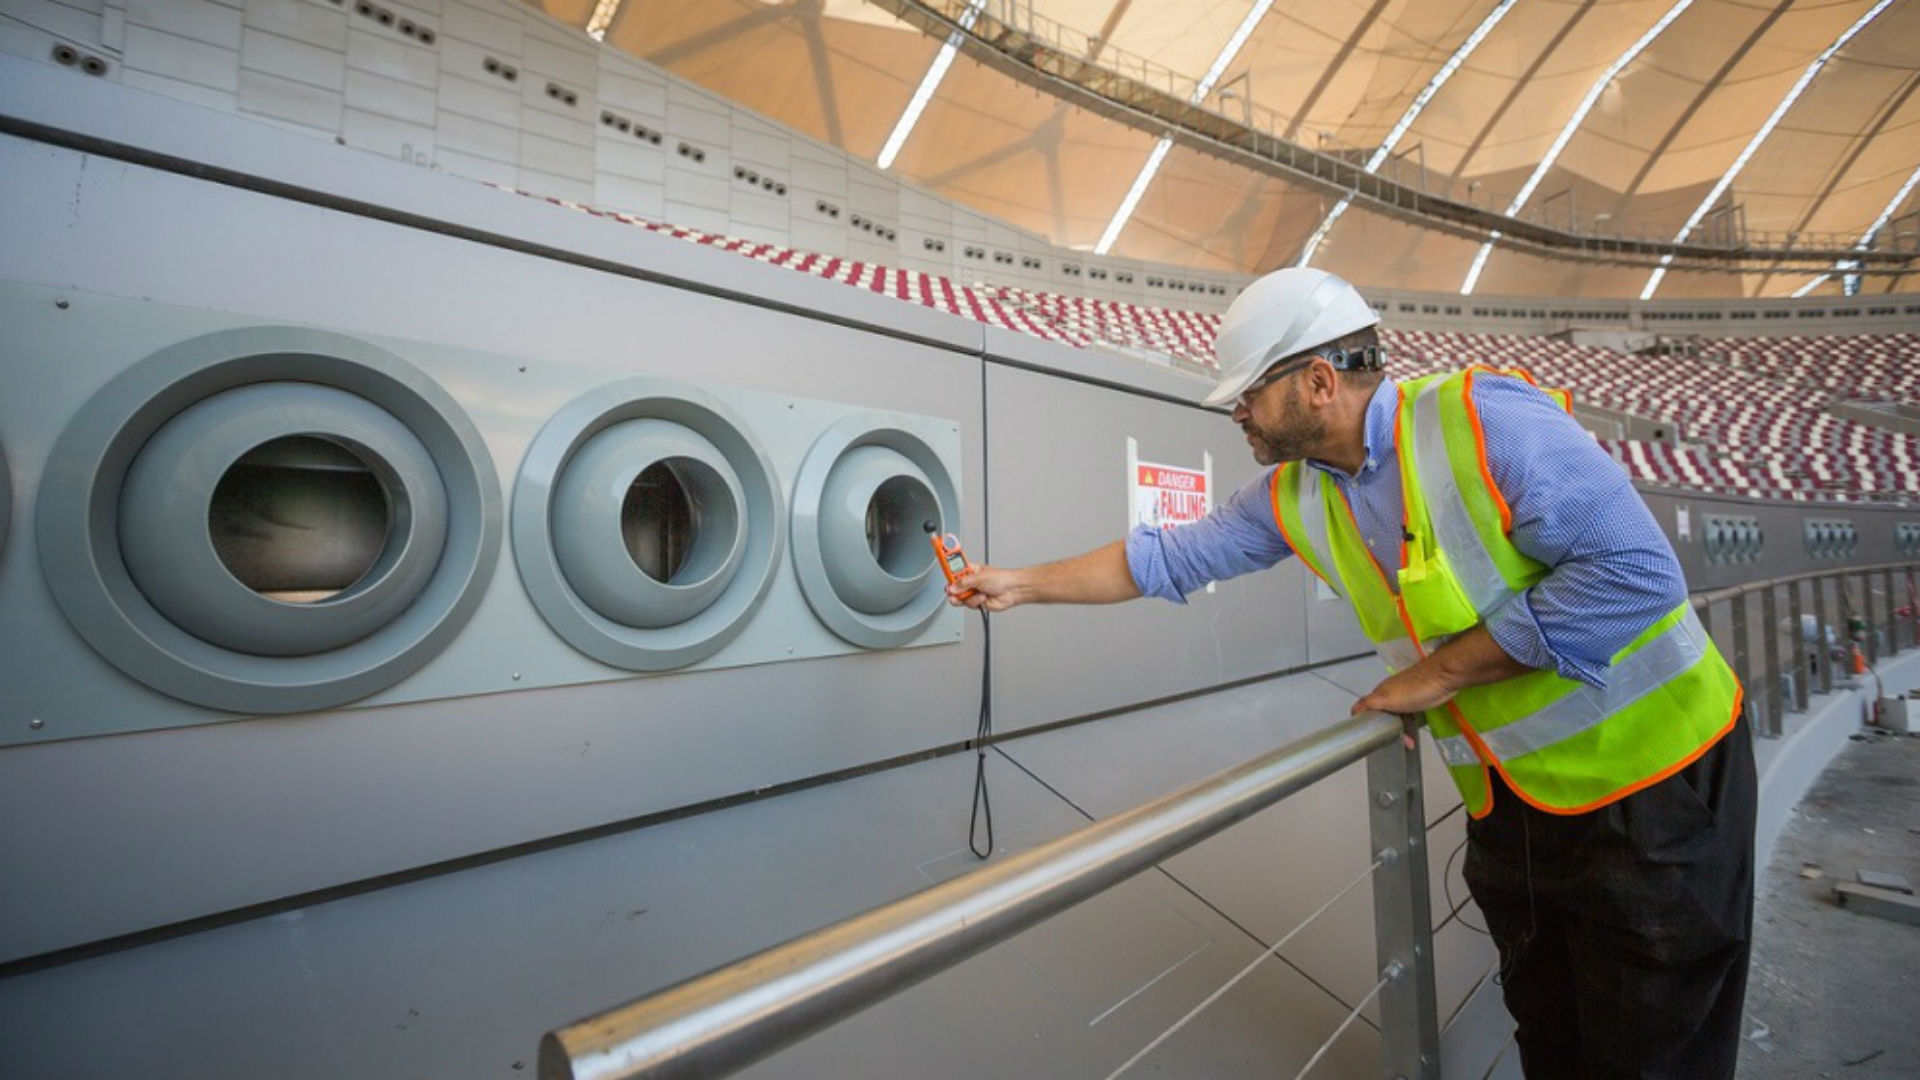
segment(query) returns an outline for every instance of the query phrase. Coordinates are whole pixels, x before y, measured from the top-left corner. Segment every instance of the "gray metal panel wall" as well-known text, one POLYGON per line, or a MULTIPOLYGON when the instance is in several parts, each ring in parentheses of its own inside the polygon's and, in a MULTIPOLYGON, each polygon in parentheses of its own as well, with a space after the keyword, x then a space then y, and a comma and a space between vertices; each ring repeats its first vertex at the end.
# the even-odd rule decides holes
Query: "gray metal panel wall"
MULTIPOLYGON (((907 753, 965 737, 975 705, 965 694, 925 699, 926 685, 973 685, 981 657, 977 637, 962 646, 885 659, 869 657, 432 702, 49 745, 2 752, 6 865, 33 868, 7 896, 5 956, 18 956, 907 753), (645 723, 645 716, 683 718, 676 736, 645 723)), ((980 360, 948 345, 938 348, 130 165, 6 138, 0 156, 11 199, 0 271, 5 277, 371 333, 391 333, 617 372, 640 371, 867 406, 953 416, 964 427, 967 533, 980 534, 980 360)), ((960 344, 979 330, 956 319, 288 135, 151 98, 97 114, 100 123, 141 126, 146 105, 164 114, 146 132, 210 156, 247 158, 303 185, 390 206, 426 207, 503 236, 522 236, 842 318, 882 313, 904 332, 960 344)), ((8 595, 45 594, 21 521, 0 565, 8 595)), ((488 432, 497 471, 510 480, 538 414, 488 432)), ((9 441, 9 456, 26 506, 47 447, 9 441)), ((509 414, 524 403, 476 370, 462 393, 509 414)), ((498 689, 492 665, 475 663, 442 685, 498 689)), ((41 630, 90 660, 84 646, 56 619, 41 630)), ((492 582, 501 602, 520 599, 510 564, 492 582)), ((478 635, 458 647, 513 649, 507 645, 478 635)), ((189 708, 152 694, 151 709, 189 708)), ((4 721, 26 724, 16 701, 4 721)), ((123 678, 93 660, 102 680, 123 678)))
MULTIPOLYGON (((975 864, 966 847, 970 758, 953 757, 280 915, 0 981, 0 1044, 7 1047, 9 1076, 278 1078, 530 1076, 541 1032, 961 872, 975 864), (88 1016, 116 1037, 73 1040, 75 1017, 88 1016)), ((1047 1076, 1104 1076, 1257 955, 1261 943, 1179 884, 1151 871, 770 1060, 746 1075, 779 1078, 1047 1076)), ((1286 964, 1268 962, 1142 1065, 1162 1075, 1255 1078, 1295 1072, 1343 1018, 1341 1004, 1286 964)), ((990 765, 1001 853, 1025 850, 1086 823, 1081 810, 997 756, 990 765)), ((1351 1078, 1376 1075, 1379 1037, 1366 1023, 1352 1026, 1316 1075, 1351 1078)))
POLYGON ((1672 544, 1685 572, 1690 590, 1705 591, 1801 573, 1842 570, 1848 566, 1916 561, 1914 556, 1901 554, 1894 544, 1895 523, 1920 525, 1920 507, 1880 507, 1854 503, 1786 503, 1726 497, 1643 487, 1640 492, 1672 544), (1764 535, 1764 546, 1754 561, 1710 562, 1704 540, 1706 521, 1712 516, 1756 519, 1764 535), (1858 531, 1858 545, 1847 557, 1814 557, 1806 546, 1803 523, 1810 520, 1851 522, 1858 531), (1688 525, 1685 536, 1679 530, 1683 514, 1688 525))

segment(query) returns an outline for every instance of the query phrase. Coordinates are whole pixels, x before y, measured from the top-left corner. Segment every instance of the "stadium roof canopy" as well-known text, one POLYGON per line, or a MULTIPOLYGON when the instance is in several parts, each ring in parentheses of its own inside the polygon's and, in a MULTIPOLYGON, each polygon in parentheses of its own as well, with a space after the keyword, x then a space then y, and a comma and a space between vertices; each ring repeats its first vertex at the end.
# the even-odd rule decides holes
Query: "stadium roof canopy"
MULTIPOLYGON (((1920 229, 1920 0, 819 0, 543 0, 550 15, 603 33, 606 42, 856 156, 877 160, 919 92, 925 102, 888 164, 901 178, 1065 245, 1093 250, 1112 229, 1112 253, 1180 265, 1257 272, 1302 259, 1368 284, 1452 292, 1470 280, 1480 293, 1638 296, 1648 289, 1649 268, 1543 256, 1505 244, 1479 258, 1484 238, 1419 225, 1362 200, 1322 229, 1342 199, 1328 189, 1179 140, 1161 150, 1163 130, 1085 104, 970 47, 941 61, 951 27, 976 7, 981 23, 1011 26, 1058 53, 1195 101, 1202 109, 1450 200, 1589 234, 1744 237, 1827 234, 1855 244, 1875 228, 1882 244, 1920 229)), ((1789 295, 1814 277, 1749 262, 1739 273, 1674 270, 1658 283, 1658 297, 1789 295)), ((1912 289, 1911 275, 1866 277, 1864 292, 1912 289)))

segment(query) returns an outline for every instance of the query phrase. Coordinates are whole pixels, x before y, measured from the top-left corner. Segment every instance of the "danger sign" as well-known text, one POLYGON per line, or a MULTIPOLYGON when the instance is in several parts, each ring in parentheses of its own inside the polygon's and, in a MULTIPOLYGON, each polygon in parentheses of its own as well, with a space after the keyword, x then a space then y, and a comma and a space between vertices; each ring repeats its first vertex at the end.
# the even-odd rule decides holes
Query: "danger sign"
POLYGON ((1210 455, 1204 455, 1201 468, 1193 468, 1139 461, 1136 440, 1128 439, 1128 451, 1131 495, 1130 526, 1146 525, 1164 529, 1192 523, 1205 517, 1211 508, 1210 455))
POLYGON ((1163 465, 1143 463, 1137 466, 1135 488, 1136 515, 1139 522, 1162 528, 1170 528, 1200 520, 1211 508, 1205 472, 1163 465))

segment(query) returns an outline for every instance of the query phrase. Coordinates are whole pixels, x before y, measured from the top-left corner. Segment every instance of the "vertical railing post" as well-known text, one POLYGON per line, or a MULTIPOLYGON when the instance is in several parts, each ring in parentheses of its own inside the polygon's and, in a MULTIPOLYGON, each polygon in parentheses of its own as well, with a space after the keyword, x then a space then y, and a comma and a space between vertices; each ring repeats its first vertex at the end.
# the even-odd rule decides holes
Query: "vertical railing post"
POLYGON ((1883 583, 1885 600, 1887 649, 1889 656, 1897 655, 1903 647, 1900 622, 1896 613, 1896 598, 1893 568, 1889 565, 1883 571, 1883 583))
POLYGON ((1802 582, 1794 581, 1789 584, 1789 619, 1791 626, 1789 638, 1795 650, 1793 666, 1794 676, 1794 688, 1793 711, 1803 713, 1807 711, 1809 703, 1810 683, 1815 677, 1815 663, 1811 662, 1810 644, 1805 635, 1805 612, 1803 607, 1802 582))
POLYGON ((1367 756, 1372 850, 1380 865, 1373 882, 1377 969, 1387 981, 1380 994, 1381 1045, 1385 1080, 1439 1080, 1439 1035, 1432 946, 1432 923, 1420 759, 1415 725, 1404 721, 1406 737, 1367 756))
POLYGON ((1764 734, 1778 738, 1784 730, 1781 672, 1776 594, 1777 586, 1770 583, 1763 588, 1761 611, 1764 641, 1765 688, 1764 734))
POLYGON ((1832 693, 1833 676, 1831 648, 1827 639, 1827 633, 1829 626, 1827 596, 1827 576, 1821 575, 1813 579, 1814 608, 1816 619, 1817 670, 1819 691, 1822 695, 1832 693))
POLYGON ((1864 641, 1862 645, 1869 667, 1877 664, 1880 658, 1872 608, 1872 593, 1870 572, 1856 571, 1851 576, 1857 577, 1860 583, 1859 602, 1856 615, 1861 621, 1864 628, 1864 641))
POLYGON ((1744 704, 1749 717, 1756 715, 1755 689, 1751 666, 1750 633, 1747 593, 1741 590, 1732 597, 1731 611, 1734 651, 1733 665, 1736 676, 1745 692, 1744 704))

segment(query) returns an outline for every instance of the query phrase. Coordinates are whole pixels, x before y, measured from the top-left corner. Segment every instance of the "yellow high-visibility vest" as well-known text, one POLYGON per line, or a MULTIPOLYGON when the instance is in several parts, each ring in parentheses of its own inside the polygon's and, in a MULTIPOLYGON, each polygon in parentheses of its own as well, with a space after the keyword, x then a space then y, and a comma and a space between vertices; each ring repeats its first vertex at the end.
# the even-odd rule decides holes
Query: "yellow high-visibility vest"
MULTIPOLYGON (((1391 672, 1410 667, 1454 635, 1471 628, 1546 575, 1548 568, 1525 555, 1508 538, 1512 516, 1486 465, 1485 441, 1470 394, 1475 373, 1528 375, 1479 367, 1400 384, 1395 433, 1405 501, 1405 529, 1397 593, 1368 551, 1345 496, 1318 471, 1293 461, 1273 473, 1272 500, 1277 523, 1292 549, 1315 575, 1352 603, 1364 631, 1391 672)), ((1604 690, 1540 669, 1499 683, 1469 688, 1425 715, 1437 747, 1473 817, 1492 810, 1487 769, 1496 769, 1522 800, 1550 813, 1573 814, 1595 809, 1665 778, 1693 761, 1731 728, 1741 709, 1742 689, 1689 603, 1681 602, 1613 656, 1604 690)), ((1549 392, 1561 409, 1571 408, 1564 392, 1549 392)))

